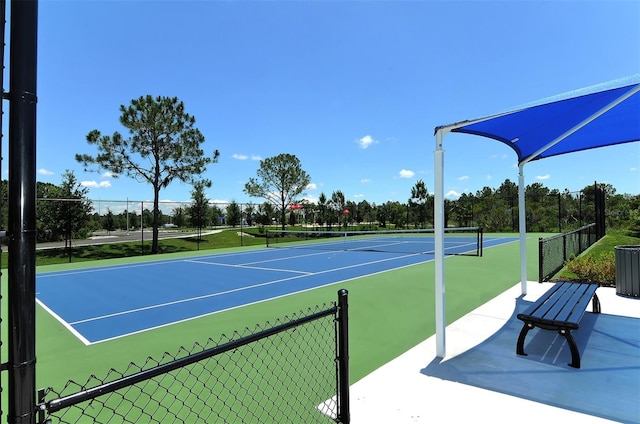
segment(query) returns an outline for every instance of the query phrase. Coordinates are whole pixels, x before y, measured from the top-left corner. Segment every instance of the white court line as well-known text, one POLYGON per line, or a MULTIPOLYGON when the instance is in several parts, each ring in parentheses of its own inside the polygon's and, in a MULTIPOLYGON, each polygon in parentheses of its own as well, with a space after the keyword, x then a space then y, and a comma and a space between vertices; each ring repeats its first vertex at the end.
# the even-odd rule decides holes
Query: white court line
MULTIPOLYGON (((267 298, 263 298, 252 302, 209 312, 202 314, 142 329, 92 342, 89 344, 96 344, 110 341, 132 335, 138 334, 173 325, 205 317, 216 314, 221 313, 248 306, 278 299, 332 285, 344 283, 349 281, 372 276, 413 266, 433 261, 433 258, 418 262, 404 265, 393 268, 382 270, 345 279, 299 290, 267 298)), ((417 255, 405 255, 408 256, 419 256, 417 255)))
MULTIPOLYGON (((265 263, 283 260, 302 258, 306 257, 315 256, 324 256, 332 252, 330 251, 323 250, 319 251, 315 251, 311 253, 300 254, 294 255, 288 255, 281 257, 268 259, 257 261, 245 263, 245 265, 250 264, 265 263)), ((342 252, 342 250, 333 250, 334 254, 337 252, 342 252)))
MULTIPOLYGON (((45 278, 70 275, 85 274, 115 270, 145 267, 157 265, 169 264, 177 262, 189 262, 193 257, 188 258, 179 258, 173 259, 153 260, 148 262, 144 262, 132 264, 106 265, 92 268, 63 271, 51 271, 37 274, 38 279, 45 278)), ((242 252, 235 252, 219 254, 210 254, 197 257, 200 259, 211 257, 242 256, 243 255, 262 254, 265 252, 257 249, 252 251, 242 252)))
POLYGON ((77 331, 68 323, 42 302, 36 298, 36 302, 46 311, 50 314, 57 320, 74 335, 85 345, 89 345, 91 344, 82 334, 77 331))
POLYGON ((277 269, 265 267, 259 267, 240 264, 229 264, 213 262, 195 261, 186 261, 192 263, 208 265, 214 265, 224 267, 238 268, 247 269, 262 270, 280 272, 285 272, 301 274, 313 274, 310 272, 301 271, 295 270, 281 269, 277 269))
MULTIPOLYGON (((36 299, 37 303, 57 320, 84 344, 88 346, 113 340, 189 321, 224 312, 289 296, 314 290, 323 287, 339 284, 353 280, 364 278, 421 264, 431 262, 435 259, 431 258, 425 260, 388 269, 378 271, 320 285, 286 293, 272 297, 260 299, 255 301, 210 312, 138 330, 125 333, 91 342, 83 336, 68 323, 54 312, 38 299, 36 299)), ((141 264, 135 264, 115 266, 106 266, 103 268, 94 268, 87 270, 76 270, 76 272, 91 272, 102 271, 112 269, 133 267, 184 261, 185 259, 175 259, 170 260, 162 260, 149 262, 141 264)), ((251 255, 256 253, 263 254, 262 250, 225 253, 223 254, 216 253, 209 255, 203 255, 202 258, 210 257, 241 256, 251 255)), ((398 257, 385 259, 385 261, 419 255, 411 254, 398 257)), ((491 240, 492 241, 504 239, 499 237, 497 238, 485 238, 485 241, 491 240)), ((320 274, 334 271, 342 268, 327 270, 317 273, 320 274)), ((315 253, 309 255, 320 255, 328 253, 324 251, 315 253)), ((51 272, 51 275, 61 275, 62 273, 58 272, 51 272)), ((130 311, 125 311, 114 315, 120 315, 128 313, 130 311)), ((515 239, 504 244, 514 243, 519 239, 515 239)), ((349 268, 367 264, 360 264, 343 268, 349 268)), ((39 278, 44 276, 50 273, 38 274, 39 278)), ((262 283, 262 285, 274 284, 274 282, 262 283)), ((300 278, 303 276, 297 276, 290 279, 300 278)), ((246 289, 247 287, 236 289, 239 290, 246 289)), ((489 248, 497 246, 484 246, 489 248)), ((65 274, 73 274, 73 272, 64 273, 65 274)), ((382 262, 380 261, 375 261, 369 263, 382 262)), ((181 302, 190 301, 186 299, 181 302)), ((301 256, 310 256, 306 254, 301 256)), ((154 308, 152 306, 146 309, 154 308)), ((90 321, 85 320, 77 322, 90 321)))
POLYGON ((162 303, 134 309, 104 315, 71 322, 70 325, 74 325, 89 322, 135 313, 143 311, 150 310, 203 299, 216 297, 228 294, 247 290, 259 287, 266 286, 310 276, 314 276, 336 271, 364 266, 412 256, 416 256, 416 254, 411 254, 393 258, 389 258, 370 262, 335 268, 314 273, 309 273, 266 282, 238 288, 221 292, 188 298, 175 301, 162 303))
POLYGON ((178 260, 173 260, 157 261, 135 264, 120 265, 110 266, 106 266, 99 268, 93 268, 76 270, 62 271, 53 271, 40 274, 37 275, 38 278, 59 277, 57 276, 75 275, 80 274, 102 272, 114 270, 135 268, 144 267, 161 264, 177 262, 184 262, 184 259, 180 259, 178 260))
POLYGON ((255 267, 251 265, 255 264, 268 263, 277 261, 295 259, 305 257, 322 255, 323 256, 327 255, 326 251, 318 252, 295 255, 289 255, 282 257, 267 259, 258 261, 248 262, 241 264, 228 264, 216 262, 210 262, 199 260, 185 260, 185 262, 202 264, 209 265, 214 265, 230 267, 275 271, 279 271, 306 274, 311 274, 313 273, 302 271, 277 268, 255 267))

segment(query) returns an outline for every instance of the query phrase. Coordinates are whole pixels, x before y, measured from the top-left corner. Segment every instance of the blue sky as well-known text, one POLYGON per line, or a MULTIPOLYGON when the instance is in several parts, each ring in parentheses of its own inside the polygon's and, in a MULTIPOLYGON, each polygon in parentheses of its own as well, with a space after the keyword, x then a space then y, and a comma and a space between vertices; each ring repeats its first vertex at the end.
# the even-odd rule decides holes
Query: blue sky
MULTIPOLYGON (((242 193, 245 182, 255 176, 261 159, 288 152, 297 156, 312 179, 306 197, 314 202, 321 192, 328 196, 340 189, 347 200, 383 203, 389 200, 406 202, 417 180, 422 179, 432 193, 434 184, 434 127, 499 112, 528 102, 640 72, 640 1, 73 1, 39 1, 37 164, 39 181, 61 184, 63 171, 70 170, 89 188, 90 199, 152 200, 152 187, 130 179, 84 172, 73 156, 77 153, 97 153, 86 142, 86 134, 94 128, 105 134, 125 131, 119 124, 119 106, 145 94, 179 97, 205 137, 204 150, 210 154, 216 149, 222 152, 218 163, 209 166, 204 176, 214 182, 206 197, 212 200, 262 203, 242 193)), ((535 161, 525 167, 526 184, 540 182, 552 189, 577 191, 595 181, 613 184, 618 193, 640 194, 640 142, 535 161)), ((497 188, 507 178, 517 183, 516 154, 502 143, 475 136, 450 133, 445 140, 445 191, 451 199, 462 193, 474 193, 486 186, 497 188)), ((190 201, 191 186, 175 182, 161 192, 161 200, 190 201)), ((1 171, 6 179, 8 164, 4 160, 1 171)))

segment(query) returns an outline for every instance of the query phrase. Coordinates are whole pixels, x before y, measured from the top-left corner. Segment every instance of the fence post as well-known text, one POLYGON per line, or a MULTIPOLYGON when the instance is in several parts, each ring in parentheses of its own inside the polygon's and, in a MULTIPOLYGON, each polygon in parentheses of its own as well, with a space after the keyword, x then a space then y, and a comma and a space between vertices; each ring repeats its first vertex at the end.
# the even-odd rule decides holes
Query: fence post
POLYGON ((35 366, 36 359, 35 338, 35 274, 36 220, 36 118, 37 30, 38 2, 11 0, 10 72, 9 155, 9 252, 10 261, 8 265, 8 325, 10 336, 8 371, 8 397, 9 405, 7 422, 17 424, 35 423, 35 366))
POLYGON ((542 283, 544 278, 543 271, 544 273, 543 266, 543 238, 539 238, 538 241, 538 248, 539 278, 539 283, 542 283))
POLYGON ((345 288, 338 291, 338 333, 338 373, 339 383, 337 401, 337 417, 339 423, 346 424, 350 424, 349 389, 350 385, 349 376, 348 319, 348 292, 345 288))

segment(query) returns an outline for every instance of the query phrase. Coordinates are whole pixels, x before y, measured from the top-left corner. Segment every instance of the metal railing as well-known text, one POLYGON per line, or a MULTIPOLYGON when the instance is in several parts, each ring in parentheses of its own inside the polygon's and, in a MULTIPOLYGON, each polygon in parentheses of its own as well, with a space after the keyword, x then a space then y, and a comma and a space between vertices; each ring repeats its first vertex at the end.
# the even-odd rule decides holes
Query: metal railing
POLYGON ((563 268, 567 261, 583 252, 597 241, 601 237, 596 230, 596 224, 594 223, 579 228, 575 230, 546 238, 539 238, 539 282, 547 281, 563 268))
POLYGON ((70 380, 61 390, 43 389, 38 392, 38 424, 87 422, 102 423, 209 423, 213 422, 236 423, 320 423, 327 422, 350 423, 349 402, 348 304, 346 290, 339 290, 338 300, 329 307, 311 309, 262 327, 257 326, 256 331, 244 330, 244 336, 236 332, 231 339, 217 343, 209 339, 204 346, 197 344, 189 351, 183 348, 177 355, 165 354, 159 362, 150 357, 142 367, 132 363, 123 373, 112 369, 102 380, 92 375, 83 385, 70 380))

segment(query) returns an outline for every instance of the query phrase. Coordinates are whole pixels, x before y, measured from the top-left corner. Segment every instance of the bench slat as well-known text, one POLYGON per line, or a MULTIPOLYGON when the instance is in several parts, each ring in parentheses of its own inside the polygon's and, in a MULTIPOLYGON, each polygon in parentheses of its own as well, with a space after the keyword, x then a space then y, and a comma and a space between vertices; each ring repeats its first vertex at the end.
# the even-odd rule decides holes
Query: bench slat
POLYGON ((565 322, 578 325, 590 300, 590 296, 586 296, 586 292, 589 287, 584 285, 573 285, 567 289, 567 290, 560 301, 548 312, 544 318, 559 322, 565 322))
POLYGON ((571 300, 574 294, 574 289, 562 282, 560 289, 551 297, 544 296, 548 299, 540 308, 533 313, 534 316, 550 320, 556 320, 562 311, 571 300))

